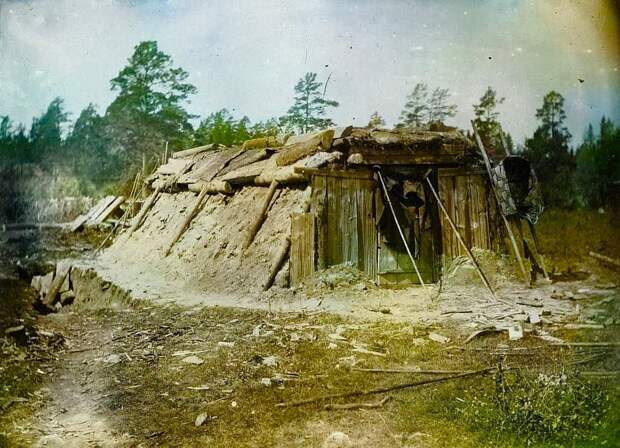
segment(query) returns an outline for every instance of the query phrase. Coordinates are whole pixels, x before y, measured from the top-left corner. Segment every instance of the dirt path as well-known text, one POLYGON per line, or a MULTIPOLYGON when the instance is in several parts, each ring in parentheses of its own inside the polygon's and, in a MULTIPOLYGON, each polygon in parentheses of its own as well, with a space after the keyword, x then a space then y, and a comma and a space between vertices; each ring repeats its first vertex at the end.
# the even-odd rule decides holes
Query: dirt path
POLYGON ((53 330, 65 333, 67 346, 72 348, 67 350, 58 364, 59 368, 54 372, 54 378, 45 389, 46 393, 43 406, 33 417, 33 423, 31 427, 35 447, 61 447, 65 448, 96 447, 100 448, 123 446, 130 438, 114 433, 109 422, 111 415, 102 404, 109 387, 103 366, 110 361, 107 348, 111 338, 109 330, 101 327, 95 327, 86 333, 76 332, 70 325, 73 316, 66 314, 58 314, 45 319, 53 330))

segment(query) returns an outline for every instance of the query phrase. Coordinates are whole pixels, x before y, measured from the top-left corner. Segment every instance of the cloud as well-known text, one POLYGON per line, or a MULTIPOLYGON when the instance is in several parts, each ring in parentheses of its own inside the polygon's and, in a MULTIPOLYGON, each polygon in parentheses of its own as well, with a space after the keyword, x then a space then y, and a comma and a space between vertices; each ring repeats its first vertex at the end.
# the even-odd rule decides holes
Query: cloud
MULTIPOLYGON (((454 123, 467 128, 473 105, 489 84, 507 98, 500 111, 507 129, 520 140, 536 126, 534 114, 547 90, 556 89, 567 97, 569 124, 578 136, 588 121, 598 120, 603 113, 620 121, 618 61, 609 51, 608 38, 589 32, 593 24, 581 20, 573 7, 566 13, 546 2, 486 0, 444 2, 393 0, 378 3, 370 0, 348 1, 317 0, 310 2, 288 0, 234 1, 160 0, 0 0, 0 114, 8 113, 15 120, 29 123, 56 96, 62 96, 74 117, 91 101, 104 109, 113 98, 108 82, 122 68, 137 42, 152 38, 186 70, 199 92, 188 105, 192 113, 204 115, 223 107, 258 120, 283 114, 291 103, 295 81, 306 71, 317 71, 323 80, 332 74, 326 94, 342 104, 333 114, 336 122, 364 124, 376 109, 393 125, 397 119, 406 95, 417 81, 450 88, 459 110, 454 123), (580 43, 566 37, 571 29, 579 30, 580 43)), ((611 24, 605 33, 615 34, 611 24)))

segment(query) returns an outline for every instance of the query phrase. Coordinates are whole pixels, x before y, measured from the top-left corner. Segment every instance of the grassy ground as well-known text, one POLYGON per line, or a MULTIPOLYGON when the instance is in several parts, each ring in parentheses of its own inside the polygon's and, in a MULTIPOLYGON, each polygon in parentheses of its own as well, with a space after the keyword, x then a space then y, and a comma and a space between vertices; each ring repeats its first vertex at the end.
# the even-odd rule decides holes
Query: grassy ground
MULTIPOLYGON (((499 346, 509 343, 504 336, 488 336, 463 345, 463 338, 450 328, 433 329, 401 324, 349 322, 332 316, 270 315, 266 313, 217 308, 190 310, 174 307, 152 308, 74 316, 69 341, 78 336, 85 347, 97 346, 99 342, 82 337, 95 323, 109 333, 111 342, 94 359, 116 354, 121 361, 110 367, 97 362, 94 375, 107 379, 101 406, 113 419, 113 426, 143 446, 200 446, 227 447, 306 446, 310 447, 337 446, 375 447, 380 446, 461 447, 498 446, 616 446, 620 442, 618 402, 620 395, 617 379, 584 376, 583 371, 618 370, 618 348, 601 352, 547 346, 532 337, 511 345, 509 354, 496 355, 499 346), (434 375, 358 372, 354 368, 411 368, 466 371, 501 365, 512 370, 501 375, 495 373, 389 393, 341 399, 328 399, 297 407, 279 408, 275 404, 346 392, 365 390, 438 377, 434 375), (392 400, 379 409, 334 411, 323 408, 330 403, 374 402, 389 394, 392 400), (428 333, 434 330, 452 338, 446 346, 429 340, 428 333), (345 433, 349 444, 329 445, 337 432, 345 433), (194 355, 204 362, 199 365, 183 363, 182 358, 194 355), (195 419, 203 413, 207 420, 202 426, 195 426, 195 419)), ((592 340, 591 334, 566 331, 562 337, 592 340)), ((597 334, 597 338, 618 340, 617 334, 597 334)))
MULTIPOLYGON (((467 344, 456 328, 348 320, 330 315, 281 314, 221 308, 138 307, 120 311, 82 311, 34 320, 30 298, 4 284, 3 304, 11 304, 0 313, 4 325, 23 319, 26 326, 41 326, 65 337, 66 347, 60 348, 60 338, 49 336, 39 342, 44 351, 25 350, 14 337, 2 339, 0 410, 0 446, 31 446, 39 435, 25 417, 43 408, 45 417, 61 418, 68 404, 41 399, 38 390, 42 384, 54 390, 60 377, 72 375, 96 413, 105 417, 114 433, 129 436, 126 446, 170 446, 257 447, 280 446, 321 447, 349 446, 354 447, 481 447, 546 446, 603 447, 620 445, 620 353, 618 348, 554 348, 529 335, 517 342, 509 342, 504 334, 477 338, 467 344), (278 403, 389 386, 438 377, 430 374, 360 372, 357 368, 411 368, 460 371, 502 366, 503 373, 494 372, 438 384, 361 397, 321 400, 298 407, 277 408, 278 403), (377 401, 389 395, 392 399, 377 409, 348 410, 325 410, 324 405, 377 401), (430 341, 427 337, 433 330, 451 338, 447 345, 430 341), (190 356, 200 357, 201 364, 189 364, 182 360, 190 356), (24 300, 9 303, 12 291, 24 300), (196 427, 196 418, 202 414, 206 422, 196 427), (601 377, 601 371, 616 373, 601 377)), ((540 226, 541 240, 556 272, 598 268, 586 255, 590 249, 615 257, 620 253, 612 214, 548 211, 540 226)), ((568 341, 620 341, 618 320, 600 330, 563 330, 553 335, 568 341)), ((598 304, 607 316, 618 317, 618 294, 614 301, 598 304)))
POLYGON ((588 252, 592 251, 616 258, 620 258, 620 237, 618 229, 620 221, 620 210, 608 210, 603 213, 592 210, 557 210, 553 209, 545 211, 538 226, 541 243, 545 255, 552 262, 551 270, 566 272, 577 269, 591 261, 588 252))

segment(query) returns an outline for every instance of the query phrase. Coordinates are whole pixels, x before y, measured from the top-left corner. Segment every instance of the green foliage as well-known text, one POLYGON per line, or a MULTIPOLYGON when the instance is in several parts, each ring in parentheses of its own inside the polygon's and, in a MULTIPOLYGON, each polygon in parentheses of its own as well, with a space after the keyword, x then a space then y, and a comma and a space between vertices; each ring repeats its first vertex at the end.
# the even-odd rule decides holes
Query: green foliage
POLYGON ((226 108, 211 114, 201 122, 195 133, 194 137, 196 145, 203 145, 215 143, 227 146, 238 145, 249 138, 252 134, 249 128, 249 118, 244 116, 241 120, 235 120, 226 108))
POLYGON ((425 83, 417 83, 414 87, 413 91, 407 96, 407 101, 401 113, 400 118, 401 122, 397 124, 396 128, 422 128, 434 123, 444 123, 448 118, 452 117, 456 114, 457 106, 449 103, 450 94, 448 89, 440 88, 435 88, 429 98, 428 87, 425 83))
POLYGON ((618 429, 614 427, 615 412, 612 397, 600 387, 577 377, 569 379, 565 374, 540 374, 536 377, 530 377, 520 371, 513 375, 500 372, 495 375, 495 390, 482 389, 477 386, 470 389, 471 397, 460 407, 459 412, 466 422, 480 430, 487 431, 489 438, 505 439, 511 437, 527 446, 565 446, 579 443, 588 446, 613 446, 612 440, 618 440, 618 429))
POLYGON ((428 86, 423 83, 417 83, 414 87, 413 91, 407 96, 407 101, 401 113, 400 118, 401 122, 397 127, 419 128, 423 126, 428 113, 428 86))
MULTIPOLYGON (((492 155, 506 155, 503 147, 502 136, 507 146, 512 144, 512 139, 505 133, 504 133, 498 120, 499 114, 496 109, 498 105, 502 104, 506 98, 498 97, 497 92, 489 86, 480 99, 480 103, 473 105, 475 117, 474 121, 477 130, 488 152, 492 155)), ((509 151, 513 148, 509 147, 509 151)))
POLYGON ((40 161, 46 158, 54 156, 61 146, 62 142, 62 128, 68 121, 68 114, 64 110, 64 101, 57 96, 49 105, 46 111, 39 118, 34 118, 32 124, 29 136, 31 145, 30 149, 32 152, 31 156, 33 161, 40 161))
POLYGON ((605 205, 613 182, 620 180, 620 130, 610 120, 603 117, 601 121, 599 135, 595 136, 592 125, 589 126, 581 146, 577 149, 576 158, 577 169, 576 174, 577 185, 586 204, 592 207, 597 207, 605 205))
POLYGON ((444 123, 448 118, 453 117, 456 113, 458 107, 454 104, 450 104, 448 103, 450 95, 449 90, 450 89, 436 88, 431 95, 428 106, 428 122, 431 123, 437 122, 444 123))
POLYGON ((369 122, 367 126, 367 128, 373 129, 374 128, 380 128, 386 125, 385 121, 381 115, 379 115, 378 111, 375 111, 371 116, 369 122))
POLYGON ((100 186, 112 180, 119 180, 119 176, 123 171, 120 153, 112 151, 113 143, 109 136, 107 120, 97 113, 96 106, 91 103, 81 112, 65 142, 65 152, 72 170, 81 181, 81 193, 86 194, 91 194, 100 186))
POLYGON ((328 107, 338 107, 339 103, 337 101, 325 99, 324 97, 326 86, 322 90, 323 84, 317 80, 317 74, 308 72, 299 80, 294 89, 296 94, 294 103, 289 109, 286 115, 282 119, 284 125, 288 125, 295 128, 301 133, 306 133, 314 130, 326 128, 335 124, 331 119, 326 117, 328 107))
POLYGON ((116 147, 125 153, 127 161, 132 165, 139 165, 144 157, 150 159, 161 152, 165 141, 169 142, 171 150, 180 149, 186 146, 191 142, 193 130, 189 121, 192 117, 183 107, 190 95, 196 93, 196 88, 186 81, 190 75, 180 67, 175 67, 171 57, 159 50, 156 41, 144 41, 137 45, 127 64, 111 82, 111 89, 120 93, 107 109, 106 116, 110 125, 110 135, 116 147))
POLYGON ((561 207, 570 207, 576 205, 577 199, 574 184, 575 159, 569 147, 571 136, 564 124, 566 116, 563 107, 564 99, 559 93, 551 91, 544 97, 542 107, 536 111, 536 117, 540 120, 540 124, 531 138, 526 139, 524 151, 525 156, 529 159, 539 178, 546 204, 561 207))

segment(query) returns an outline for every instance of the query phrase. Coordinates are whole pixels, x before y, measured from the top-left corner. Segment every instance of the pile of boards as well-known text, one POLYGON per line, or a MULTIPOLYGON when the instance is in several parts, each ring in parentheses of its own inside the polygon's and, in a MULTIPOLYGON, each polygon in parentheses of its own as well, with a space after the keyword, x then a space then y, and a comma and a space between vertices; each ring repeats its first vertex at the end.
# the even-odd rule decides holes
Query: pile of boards
POLYGON ((118 214, 121 209, 121 205, 125 202, 125 198, 122 196, 107 196, 103 198, 85 214, 78 216, 74 221, 70 223, 70 231, 73 232, 77 231, 85 227, 94 227, 114 225, 118 214))
POLYGON ((39 297, 42 304, 47 308, 51 310, 58 309, 73 302, 75 295, 72 285, 71 278, 71 271, 72 267, 70 263, 64 261, 56 264, 56 269, 42 276, 34 276, 31 282, 31 286, 39 292, 39 297))
POLYGON ((196 192, 233 194, 234 190, 246 185, 269 186, 275 181, 281 185, 305 183, 318 168, 329 166, 334 169, 342 169, 383 164, 399 164, 452 163, 461 162, 471 152, 471 143, 459 132, 452 129, 442 132, 368 129, 349 126, 328 129, 307 134, 288 136, 281 138, 260 138, 246 141, 241 147, 225 147, 212 144, 177 152, 145 180, 154 191, 180 191, 187 190, 196 192))

